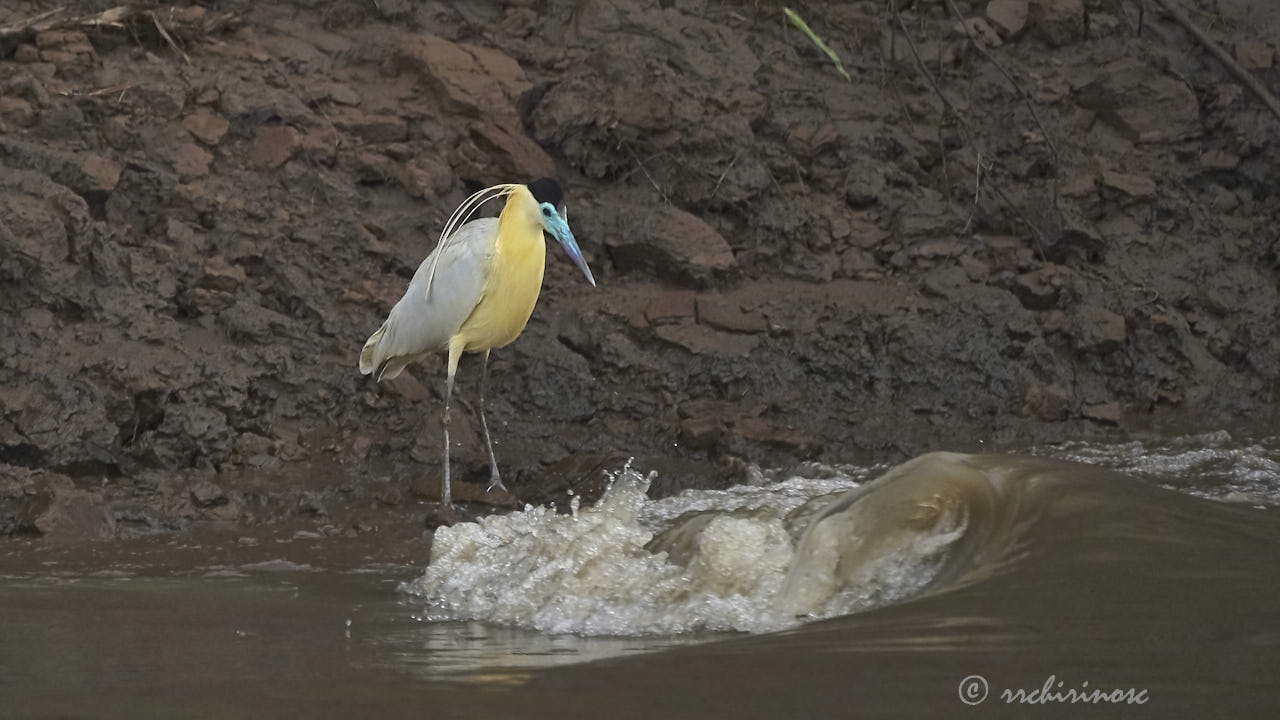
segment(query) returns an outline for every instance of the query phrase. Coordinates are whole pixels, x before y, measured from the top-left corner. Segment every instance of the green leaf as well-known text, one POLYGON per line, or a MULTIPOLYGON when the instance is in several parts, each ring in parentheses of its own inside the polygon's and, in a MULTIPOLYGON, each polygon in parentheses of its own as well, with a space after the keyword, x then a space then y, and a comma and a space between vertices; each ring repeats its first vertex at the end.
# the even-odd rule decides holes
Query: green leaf
POLYGON ((808 25, 800 16, 788 7, 784 7, 783 12, 787 19, 798 29, 808 37, 811 42, 833 62, 837 70, 847 81, 852 82, 851 77, 844 67, 839 57, 808 25))

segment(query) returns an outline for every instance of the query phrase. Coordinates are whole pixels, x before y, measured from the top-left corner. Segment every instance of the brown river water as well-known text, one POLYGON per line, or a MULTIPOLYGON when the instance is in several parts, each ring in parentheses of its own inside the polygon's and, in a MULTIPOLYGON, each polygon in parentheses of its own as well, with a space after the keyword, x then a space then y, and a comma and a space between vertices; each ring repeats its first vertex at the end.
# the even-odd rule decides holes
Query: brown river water
POLYGON ((437 532, 430 564, 387 565, 370 558, 353 569, 275 560, 175 568, 136 558, 32 560, 31 553, 0 555, 0 718, 698 717, 1275 717, 1280 704, 1280 438, 1216 433, 1152 443, 1056 446, 1013 456, 934 453, 895 467, 815 467, 796 477, 762 471, 751 485, 649 501, 647 478, 623 471, 600 502, 564 515, 537 507, 437 532))

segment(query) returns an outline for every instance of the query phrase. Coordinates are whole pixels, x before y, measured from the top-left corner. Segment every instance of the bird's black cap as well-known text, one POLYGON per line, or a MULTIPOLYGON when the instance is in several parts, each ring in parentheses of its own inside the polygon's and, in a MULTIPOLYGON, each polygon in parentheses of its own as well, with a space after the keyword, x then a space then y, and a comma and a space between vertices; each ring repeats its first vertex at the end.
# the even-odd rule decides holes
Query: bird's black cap
POLYGON ((559 208, 563 202, 563 193, 559 184, 555 179, 544 177, 527 184, 527 186, 534 197, 539 203, 549 203, 554 207, 559 208))

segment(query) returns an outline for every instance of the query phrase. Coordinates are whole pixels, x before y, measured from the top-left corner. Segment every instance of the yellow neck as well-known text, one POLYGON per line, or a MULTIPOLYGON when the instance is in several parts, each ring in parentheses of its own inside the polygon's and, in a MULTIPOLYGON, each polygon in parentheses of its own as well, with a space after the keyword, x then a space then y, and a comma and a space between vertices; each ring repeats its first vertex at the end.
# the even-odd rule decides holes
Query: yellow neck
POLYGON ((536 277, 538 290, 540 286, 545 262, 545 241, 537 202, 527 188, 521 184, 510 194, 499 219, 499 229, 496 244, 494 280, 501 276, 503 281, 522 285, 536 277), (511 277, 518 267, 520 278, 511 277))
POLYGON ((468 350, 479 350, 504 346, 512 341, 523 331, 539 296, 545 267, 545 243, 536 200, 523 185, 512 192, 500 216, 492 263, 484 297, 460 330, 468 350))
POLYGON ((527 188, 521 184, 510 192, 499 219, 499 243, 504 239, 518 239, 542 241, 542 227, 539 218, 538 203, 527 188))

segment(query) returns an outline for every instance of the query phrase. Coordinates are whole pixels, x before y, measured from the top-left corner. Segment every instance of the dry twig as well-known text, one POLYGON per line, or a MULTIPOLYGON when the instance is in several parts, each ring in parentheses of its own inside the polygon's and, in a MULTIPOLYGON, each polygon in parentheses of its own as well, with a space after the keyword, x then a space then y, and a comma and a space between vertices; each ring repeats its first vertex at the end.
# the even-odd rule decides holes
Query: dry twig
POLYGON ((1051 153, 1053 164, 1053 174, 1050 179, 1052 203, 1055 212, 1058 207, 1058 190, 1057 186, 1060 167, 1058 151, 1047 130, 1039 118, 1031 97, 1004 66, 996 60, 993 54, 975 37, 969 24, 960 13, 953 0, 945 0, 946 4, 963 29, 971 45, 1002 74, 1019 95, 1041 134, 1051 153))
POLYGON ((735 153, 729 164, 721 174, 715 186, 710 198, 714 199, 719 188, 729 172, 734 166, 739 156, 739 153, 735 153))
POLYGON ((78 13, 66 6, 42 13, 24 20, 0 26, 0 41, 25 41, 42 32, 57 31, 78 31, 127 30, 133 21, 151 22, 164 40, 180 52, 175 37, 187 39, 213 34, 237 23, 241 15, 235 12, 207 12, 196 8, 197 12, 184 12, 173 7, 153 4, 132 3, 112 7, 100 12, 78 13), (159 21, 159 12, 164 12, 168 19, 168 28, 159 21))
MULTIPOLYGON (((922 60, 899 12, 897 0, 890 0, 890 7, 900 28, 919 69, 944 105, 946 111, 952 114, 955 118, 965 144, 971 147, 977 156, 977 172, 980 180, 983 169, 990 171, 994 165, 990 162, 984 167, 981 160, 982 153, 980 148, 975 147, 974 136, 964 119, 951 101, 945 94, 922 60)), ((993 182, 988 182, 988 186, 1017 220, 1027 227, 1034 237, 1038 253, 1042 260, 1047 259, 1043 241, 1043 231, 1036 225, 1027 219, 998 184, 993 182)), ((972 212, 966 223, 966 229, 971 225, 973 218, 972 212)), ((975 195, 974 212, 980 209, 975 195)), ((946 153, 945 142, 941 152, 946 153)), ((980 181, 978 187, 979 192, 981 188, 980 181)))
POLYGON ((187 64, 190 64, 190 59, 187 55, 177 44, 161 22, 154 11, 148 13, 155 27, 162 37, 175 51, 179 53, 187 64))
POLYGON ((1238 64, 1224 48, 1216 42, 1171 0, 1152 0, 1158 5, 1172 18, 1192 35, 1202 45, 1223 64, 1230 73, 1243 84, 1266 106, 1276 118, 1280 120, 1280 102, 1265 86, 1246 70, 1238 64))

